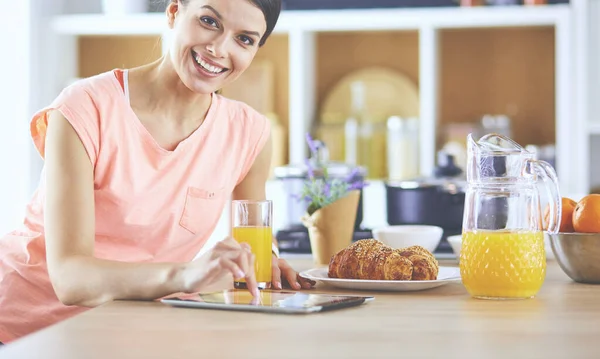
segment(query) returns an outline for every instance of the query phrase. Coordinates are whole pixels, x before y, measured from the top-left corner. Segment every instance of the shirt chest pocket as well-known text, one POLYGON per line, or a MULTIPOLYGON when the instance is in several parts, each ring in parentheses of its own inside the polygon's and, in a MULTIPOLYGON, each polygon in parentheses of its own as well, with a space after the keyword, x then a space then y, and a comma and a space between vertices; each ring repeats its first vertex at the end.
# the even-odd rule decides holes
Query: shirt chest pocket
POLYGON ((179 223, 184 228, 193 234, 197 234, 204 231, 212 230, 214 226, 219 219, 223 208, 225 197, 225 192, 223 188, 217 189, 202 189, 194 187, 188 187, 183 210, 179 223))

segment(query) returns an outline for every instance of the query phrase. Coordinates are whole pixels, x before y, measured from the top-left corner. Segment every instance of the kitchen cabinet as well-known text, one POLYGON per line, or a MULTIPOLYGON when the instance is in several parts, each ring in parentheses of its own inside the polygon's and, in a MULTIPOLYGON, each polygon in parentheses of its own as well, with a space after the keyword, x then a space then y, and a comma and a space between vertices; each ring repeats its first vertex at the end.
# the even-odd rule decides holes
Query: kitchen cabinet
POLYGON ((442 132, 444 124, 466 122, 471 122, 486 114, 506 114, 511 120, 513 139, 523 145, 529 144, 542 145, 556 142, 555 57, 555 28, 546 26, 501 29, 493 28, 473 30, 455 29, 441 31, 440 56, 441 67, 440 76, 439 122, 442 132))
MULTIPOLYGON (((585 101, 588 83, 587 60, 582 58, 587 54, 588 12, 598 1, 573 1, 570 5, 416 9, 289 11, 282 14, 274 35, 259 53, 259 57, 273 62, 276 74, 275 101, 276 112, 288 135, 288 161, 299 162, 308 154, 303 135, 319 120, 319 110, 325 95, 342 76, 353 70, 372 65, 384 66, 402 73, 417 84, 420 98, 420 166, 422 174, 430 174, 435 164, 435 153, 443 141, 445 124, 474 121, 486 113, 507 114, 513 121, 513 137, 522 144, 539 144, 556 143, 558 171, 564 193, 583 193, 590 190, 590 160, 589 134, 599 127, 592 127, 588 121, 589 103, 585 101), (585 165, 575 165, 572 158, 581 158, 585 165)), ((87 37, 80 42, 79 76, 114 67, 108 65, 138 62, 146 53, 149 60, 157 56, 159 47, 150 39, 138 50, 135 46, 121 45, 123 52, 93 57, 84 55, 110 43, 119 44, 124 36, 163 37, 163 47, 168 46, 168 34, 162 13, 149 13, 112 18, 99 14, 76 14, 57 16, 51 22, 53 30, 62 36, 87 37), (106 65, 96 67, 99 61, 106 65), (107 36, 100 40, 94 37, 107 36)))
MULTIPOLYGON (((599 126, 588 120, 593 117, 588 91, 593 87, 591 76, 594 53, 588 43, 593 41, 590 26, 597 27, 591 16, 597 16, 598 0, 573 0, 570 5, 515 7, 305 11, 284 12, 272 37, 260 51, 257 60, 271 61, 275 73, 274 96, 275 111, 287 133, 286 158, 291 162, 301 162, 308 153, 303 134, 320 121, 319 111, 325 97, 335 83, 350 71, 374 65, 390 68, 405 75, 419 87, 420 169, 426 175, 431 173, 448 124, 470 122, 487 113, 507 114, 513 122, 514 138, 522 144, 556 143, 558 172, 563 194, 576 197, 588 192, 592 184, 600 181, 592 161, 598 161, 590 146, 593 133, 600 134, 599 126)), ((52 55, 75 59, 78 67, 61 72, 45 84, 59 90, 69 77, 87 76, 116 67, 128 67, 157 58, 169 45, 169 37, 163 13, 138 14, 111 18, 89 9, 90 13, 71 14, 67 11, 50 19, 50 35, 70 39, 79 39, 71 52, 52 55)), ((384 224, 386 207, 382 181, 375 181, 365 190, 364 223, 368 227, 384 224)), ((269 181, 268 196, 276 201, 286 195, 277 181, 269 181)), ((220 238, 228 231, 226 212, 213 237, 220 238)))
MULTIPOLYGON (((540 145, 555 142, 554 53, 554 29, 550 27, 530 28, 446 30, 440 33, 440 86, 438 132, 443 135, 445 124, 451 123, 472 122, 487 113, 505 113, 513 120, 514 138, 519 143, 540 145)), ((312 120, 320 122, 319 111, 328 93, 342 77, 353 71, 372 66, 379 66, 395 70, 405 75, 418 86, 419 82, 419 33, 414 31, 388 32, 339 32, 318 34, 316 44, 315 114, 312 120)), ((78 77, 87 77, 119 67, 126 68, 138 66, 155 60, 163 54, 161 36, 105 36, 81 36, 78 41, 78 77)), ((273 36, 259 52, 256 61, 266 60, 273 63, 275 84, 272 95, 276 113, 286 129, 289 123, 289 111, 288 40, 286 35, 277 34, 273 36)))

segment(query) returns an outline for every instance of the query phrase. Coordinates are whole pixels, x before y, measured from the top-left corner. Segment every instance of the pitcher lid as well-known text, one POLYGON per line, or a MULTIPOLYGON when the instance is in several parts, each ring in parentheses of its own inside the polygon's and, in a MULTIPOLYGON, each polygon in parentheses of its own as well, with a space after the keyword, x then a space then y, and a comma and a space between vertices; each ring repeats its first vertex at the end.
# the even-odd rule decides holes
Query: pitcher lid
POLYGON ((528 151, 513 140, 503 135, 492 133, 486 135, 475 141, 472 134, 469 134, 467 138, 468 149, 467 180, 478 182, 528 182, 532 180, 528 170, 528 163, 535 158, 535 154, 528 151))

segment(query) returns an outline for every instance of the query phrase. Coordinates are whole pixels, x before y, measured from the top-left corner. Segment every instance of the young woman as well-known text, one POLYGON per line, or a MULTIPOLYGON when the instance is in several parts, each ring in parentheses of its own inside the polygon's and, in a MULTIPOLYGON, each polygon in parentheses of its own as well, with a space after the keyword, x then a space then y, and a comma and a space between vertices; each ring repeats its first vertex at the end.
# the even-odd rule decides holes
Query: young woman
MULTIPOLYGON (((80 81, 66 88, 49 107, 35 114, 31 122, 31 131, 34 142, 45 163, 39 187, 28 206, 23 228, 0 239, 0 342, 6 343, 105 302, 120 299, 153 300, 173 293, 201 291, 218 281, 245 277, 250 290, 256 295, 257 289, 253 271, 253 257, 248 246, 239 244, 232 238, 225 239, 197 259, 193 260, 212 232, 229 198, 255 200, 264 199, 271 156, 271 149, 268 120, 247 105, 221 97, 214 92, 229 84, 245 71, 274 28, 280 12, 281 0, 170 0, 166 9, 167 21, 174 34, 170 52, 157 61, 132 70, 115 70, 80 81)), ((273 256, 273 286, 279 290, 286 281, 293 289, 309 288, 314 284, 300 279, 285 261, 273 256)))

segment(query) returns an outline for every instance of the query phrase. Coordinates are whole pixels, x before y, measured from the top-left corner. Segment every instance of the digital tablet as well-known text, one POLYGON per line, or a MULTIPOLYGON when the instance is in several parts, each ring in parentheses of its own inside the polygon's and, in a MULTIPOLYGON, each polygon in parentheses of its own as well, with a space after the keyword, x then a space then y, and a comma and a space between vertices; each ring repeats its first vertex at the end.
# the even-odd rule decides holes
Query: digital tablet
POLYGON ((357 306, 374 299, 374 297, 364 296, 355 296, 320 294, 314 294, 299 292, 262 290, 259 297, 253 297, 248 290, 227 290, 221 292, 188 294, 176 297, 161 299, 161 302, 173 306, 180 307, 212 309, 268 312, 279 313, 300 314, 320 312, 348 307, 357 306))

